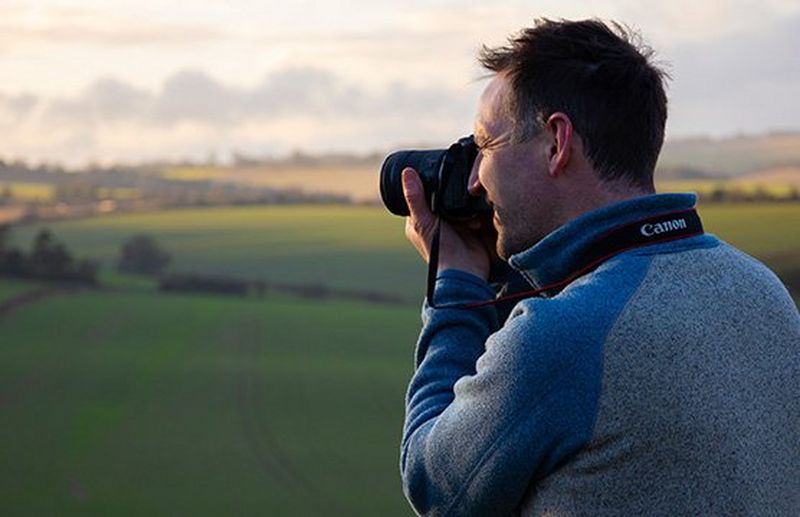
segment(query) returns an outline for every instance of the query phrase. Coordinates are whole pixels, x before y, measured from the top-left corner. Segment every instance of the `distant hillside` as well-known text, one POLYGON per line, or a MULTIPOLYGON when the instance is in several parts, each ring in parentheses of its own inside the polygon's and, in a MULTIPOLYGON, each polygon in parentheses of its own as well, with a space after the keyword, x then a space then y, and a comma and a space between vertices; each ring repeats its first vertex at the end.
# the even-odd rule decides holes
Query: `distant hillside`
POLYGON ((741 136, 723 139, 702 138, 670 140, 666 142, 658 164, 658 175, 665 179, 728 178, 761 171, 780 169, 786 169, 792 177, 800 168, 800 131, 753 136, 741 136))
MULTIPOLYGON (((379 182, 381 164, 385 155, 404 146, 365 155, 345 154, 311 155, 299 152, 280 158, 237 156, 233 164, 201 163, 154 163, 128 166, 116 165, 67 171, 57 165, 30 166, 22 162, 7 163, 0 159, 0 207, 19 201, 30 201, 44 197, 66 202, 112 199, 121 202, 131 199, 148 199, 169 197, 171 201, 218 204, 251 201, 259 195, 274 202, 278 199, 308 202, 321 196, 338 196, 332 202, 342 202, 375 203, 379 201, 379 182), (37 194, 48 191, 47 197, 37 194)), ((719 191, 722 184, 740 193, 768 191, 782 197, 796 194, 800 186, 800 131, 721 139, 699 138, 666 141, 657 168, 656 179, 660 189, 667 191, 693 190, 708 193, 719 191)), ((0 212, 0 220, 11 216, 0 212)), ((430 145, 417 147, 431 149, 430 145)))
POLYGON ((734 184, 760 184, 764 185, 775 184, 779 184, 796 187, 800 188, 800 167, 782 167, 757 171, 737 177, 733 181, 734 184))
MULTIPOLYGON (((784 132, 761 135, 741 136, 721 139, 699 138, 666 140, 658 164, 658 177, 662 180, 726 179, 747 175, 759 180, 793 185, 800 170, 800 132, 784 132)), ((359 175, 371 182, 371 175, 376 175, 387 152, 360 156, 343 154, 311 157, 299 153, 286 159, 239 163, 234 167, 239 173, 252 179, 270 171, 274 182, 279 176, 288 184, 295 184, 299 172, 320 171, 320 178, 303 186, 329 189, 328 181, 320 181, 327 171, 336 171, 333 175, 346 182, 359 175)), ((357 197, 373 194, 374 189, 366 189, 361 188, 357 197)), ((436 147, 429 145, 418 145, 420 149, 436 147)), ((405 145, 398 148, 413 148, 405 145)))

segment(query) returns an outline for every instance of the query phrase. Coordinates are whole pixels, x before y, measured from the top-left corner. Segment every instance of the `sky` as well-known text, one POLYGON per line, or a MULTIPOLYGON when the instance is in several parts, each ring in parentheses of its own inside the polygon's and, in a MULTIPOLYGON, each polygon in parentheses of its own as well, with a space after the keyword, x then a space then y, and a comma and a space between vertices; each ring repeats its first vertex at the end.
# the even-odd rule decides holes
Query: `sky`
POLYGON ((73 166, 96 162, 202 159, 213 156, 223 160, 234 152, 274 157, 297 150, 313 152, 382 152, 404 145, 446 145, 470 131, 477 99, 486 82, 475 57, 481 45, 498 45, 538 17, 578 19, 592 17, 622 21, 638 31, 656 51, 656 61, 670 73, 668 139, 697 136, 718 137, 800 129, 800 0, 673 0, 669 1, 613 0, 574 1, 380 0, 255 1, 243 0, 101 0, 0 1, 0 158, 58 162, 73 166))

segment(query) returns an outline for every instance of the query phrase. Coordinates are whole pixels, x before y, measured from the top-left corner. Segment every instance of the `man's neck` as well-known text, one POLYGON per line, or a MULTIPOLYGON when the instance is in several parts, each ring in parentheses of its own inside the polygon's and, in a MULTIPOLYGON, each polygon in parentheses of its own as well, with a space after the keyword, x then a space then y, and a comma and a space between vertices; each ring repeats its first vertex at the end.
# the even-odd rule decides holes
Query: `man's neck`
POLYGON ((655 194, 655 189, 651 187, 647 188, 631 185, 625 182, 617 181, 612 182, 606 181, 599 181, 569 194, 570 202, 561 203, 562 211, 559 218, 559 227, 586 213, 591 212, 616 203, 643 196, 655 194))

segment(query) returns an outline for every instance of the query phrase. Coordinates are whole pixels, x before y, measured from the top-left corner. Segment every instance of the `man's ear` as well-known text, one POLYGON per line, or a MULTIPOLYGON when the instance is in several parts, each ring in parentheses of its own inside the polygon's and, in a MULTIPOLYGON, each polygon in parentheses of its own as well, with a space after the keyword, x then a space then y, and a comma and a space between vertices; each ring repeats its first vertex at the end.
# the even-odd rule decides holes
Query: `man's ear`
POLYGON ((548 165, 548 174, 554 178, 563 173, 569 161, 573 142, 573 127, 570 118, 565 114, 561 112, 554 112, 547 120, 544 130, 547 131, 550 142, 550 148, 547 155, 548 165))

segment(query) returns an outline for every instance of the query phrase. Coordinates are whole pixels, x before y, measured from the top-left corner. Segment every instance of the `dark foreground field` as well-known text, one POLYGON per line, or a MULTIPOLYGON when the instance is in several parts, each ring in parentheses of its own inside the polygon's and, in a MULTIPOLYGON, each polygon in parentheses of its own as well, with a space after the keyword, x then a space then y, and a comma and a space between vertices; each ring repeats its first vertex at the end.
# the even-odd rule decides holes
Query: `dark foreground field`
MULTIPOLYGON (((39 284, 0 280, 0 515, 407 515, 409 511, 401 492, 397 465, 404 389, 412 368, 412 350, 418 329, 424 267, 402 239, 402 221, 373 208, 274 207, 174 211, 63 222, 49 226, 76 254, 101 259, 105 287, 99 291, 55 292, 39 284), (175 256, 174 270, 222 273, 299 284, 316 284, 394 294, 407 303, 382 305, 355 301, 302 299, 268 292, 264 298, 158 294, 153 281, 115 275, 111 269, 120 244, 132 234, 150 232, 175 256)), ((701 209, 707 229, 769 263, 788 282, 797 277, 800 254, 800 205, 722 205, 701 209)), ((15 242, 25 245, 41 225, 15 229, 15 242)))

